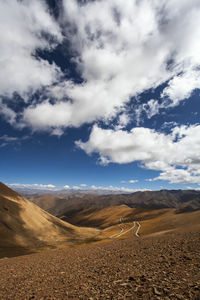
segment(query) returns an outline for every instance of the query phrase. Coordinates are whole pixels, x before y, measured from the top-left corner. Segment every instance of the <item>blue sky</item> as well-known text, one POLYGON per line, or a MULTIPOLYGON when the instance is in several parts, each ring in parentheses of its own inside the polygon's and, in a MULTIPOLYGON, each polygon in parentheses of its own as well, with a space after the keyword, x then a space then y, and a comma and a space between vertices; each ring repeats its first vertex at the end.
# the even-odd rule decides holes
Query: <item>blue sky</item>
POLYGON ((200 89, 200 2, 195 0, 189 2, 177 0, 149 1, 120 0, 80 1, 74 0, 46 1, 42 0, 28 1, 0 1, 0 36, 1 40, 0 57, 0 180, 15 187, 56 188, 67 188, 95 189, 102 187, 112 190, 132 191, 150 189, 154 190, 200 188, 200 89))

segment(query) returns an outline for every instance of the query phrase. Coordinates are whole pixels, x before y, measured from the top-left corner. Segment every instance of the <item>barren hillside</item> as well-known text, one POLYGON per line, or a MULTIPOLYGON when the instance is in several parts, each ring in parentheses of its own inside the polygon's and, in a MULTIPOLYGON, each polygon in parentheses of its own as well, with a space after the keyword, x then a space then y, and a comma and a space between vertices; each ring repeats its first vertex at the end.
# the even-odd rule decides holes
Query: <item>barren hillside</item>
POLYGON ((0 182, 0 256, 5 255, 4 253, 12 255, 14 253, 32 251, 44 247, 55 247, 61 244, 65 244, 77 240, 77 241, 87 239, 98 235, 98 229, 82 228, 74 226, 55 217, 44 211, 36 205, 27 200, 0 182))
POLYGON ((49 251, 13 258, 0 260, 0 267, 1 271, 0 282, 0 298, 9 300, 18 299, 60 299, 64 300, 71 299, 92 299, 96 300, 100 299, 131 300, 162 300, 200 300, 200 275, 199 271, 200 259, 200 238, 199 231, 194 231, 176 234, 170 233, 160 236, 145 237, 139 239, 135 237, 123 240, 117 240, 106 243, 94 245, 87 245, 76 247, 49 251))

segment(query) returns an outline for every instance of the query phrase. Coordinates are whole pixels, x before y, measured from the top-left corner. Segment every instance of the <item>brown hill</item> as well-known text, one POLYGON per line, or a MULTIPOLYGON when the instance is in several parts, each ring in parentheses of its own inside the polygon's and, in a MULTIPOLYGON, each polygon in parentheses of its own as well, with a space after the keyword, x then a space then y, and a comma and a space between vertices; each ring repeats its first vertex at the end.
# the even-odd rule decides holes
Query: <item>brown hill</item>
POLYGON ((109 237, 120 232, 119 225, 121 219, 122 222, 121 227, 124 230, 122 235, 116 238, 128 238, 132 237, 136 229, 132 230, 128 230, 133 226, 133 221, 138 221, 141 225, 140 236, 146 236, 154 234, 164 234, 171 231, 184 232, 192 229, 200 230, 200 211, 195 211, 184 213, 179 213, 178 215, 176 209, 172 208, 159 209, 137 208, 131 208, 125 205, 115 206, 109 207, 102 209, 87 209, 77 213, 74 213, 71 217, 67 217, 63 216, 62 218, 67 221, 73 224, 81 226, 94 226, 103 229, 99 238, 101 240, 109 239, 109 237), (127 234, 123 234, 125 233, 127 230, 127 234))
POLYGON ((156 210, 139 208, 131 208, 126 205, 122 205, 118 206, 112 206, 101 209, 88 209, 75 213, 68 217, 64 216, 60 218, 72 224, 75 224, 79 226, 92 226, 102 228, 104 228, 118 224, 119 224, 121 218, 123 218, 123 223, 128 223, 134 221, 142 221, 156 218, 170 211, 176 212, 174 209, 160 209, 156 210))
POLYGON ((41 195, 33 197, 32 196, 29 200, 37 205, 43 209, 56 216, 66 210, 66 204, 69 209, 69 207, 71 201, 73 206, 73 199, 79 199, 79 197, 69 195, 63 196, 58 195, 44 194, 46 195, 41 195))
MULTIPOLYGON (((179 235, 181 232, 200 231, 200 211, 196 211, 178 214, 177 214, 175 209, 148 210, 140 209, 140 211, 136 211, 139 209, 134 209, 131 213, 124 217, 124 221, 119 228, 117 221, 117 219, 113 219, 110 224, 114 223, 108 227, 101 225, 102 230, 98 240, 104 240, 117 239, 132 238, 138 227, 136 225, 133 229, 134 221, 138 221, 140 223, 141 227, 139 231, 139 236, 142 237, 152 236, 163 235, 170 233, 175 232, 179 235), (121 228, 124 228, 122 233, 121 228)), ((109 219, 105 220, 105 225, 109 219)), ((92 218, 90 215, 90 219, 92 218)))
POLYGON ((71 242, 83 240, 97 236, 99 232, 97 229, 85 228, 79 228, 63 221, 51 215, 40 208, 9 188, 0 182, 0 256, 4 255, 8 256, 14 253, 28 252, 45 247, 54 247, 71 242))
POLYGON ((127 222, 129 220, 133 217, 133 211, 136 210, 125 205, 120 205, 122 206, 112 206, 101 209, 86 209, 76 213, 72 214, 73 215, 68 217, 64 216, 61 216, 61 219, 66 220, 70 220, 71 223, 80 226, 88 226, 104 228, 119 223, 120 218, 125 218, 127 222))
POLYGON ((86 209, 90 210, 101 209, 112 206, 128 205, 130 207, 135 208, 154 209, 175 208, 177 212, 181 212, 194 211, 200 209, 200 191, 190 190, 162 190, 160 191, 152 191, 138 192, 131 194, 109 195, 100 196, 92 195, 84 195, 80 194, 72 195, 53 195, 43 195, 34 197, 30 200, 35 203, 42 208, 46 210, 52 214, 59 217, 64 216, 67 218, 72 216, 86 209))

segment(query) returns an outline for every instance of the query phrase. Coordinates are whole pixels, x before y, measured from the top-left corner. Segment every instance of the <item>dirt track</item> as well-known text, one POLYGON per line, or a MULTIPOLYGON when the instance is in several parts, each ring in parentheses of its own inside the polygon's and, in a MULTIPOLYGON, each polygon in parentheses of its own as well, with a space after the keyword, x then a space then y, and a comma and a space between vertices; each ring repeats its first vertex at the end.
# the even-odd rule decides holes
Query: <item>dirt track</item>
POLYGON ((136 237, 131 239, 113 241, 101 244, 81 246, 59 250, 53 250, 30 255, 0 260, 0 268, 1 272, 0 281, 0 299, 117 299, 190 299, 194 300, 200 299, 200 234, 197 232, 192 233, 188 232, 179 234, 172 233, 161 236, 137 239, 136 237))

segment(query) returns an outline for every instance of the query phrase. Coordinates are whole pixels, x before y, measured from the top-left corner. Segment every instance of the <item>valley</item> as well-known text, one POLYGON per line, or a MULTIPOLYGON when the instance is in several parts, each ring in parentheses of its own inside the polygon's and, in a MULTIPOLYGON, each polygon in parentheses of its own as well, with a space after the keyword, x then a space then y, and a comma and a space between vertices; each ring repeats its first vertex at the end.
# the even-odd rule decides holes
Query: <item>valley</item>
MULTIPOLYGON (((40 195, 28 200, 2 183, 0 183, 0 266, 1 270, 0 285, 0 299, 166 299, 185 299, 198 300, 200 296, 200 276, 199 272, 200 260, 200 210, 192 208, 180 210, 183 202, 186 208, 189 201, 178 200, 174 201, 164 198, 162 207, 155 208, 150 206, 151 200, 146 200, 144 195, 141 201, 134 199, 134 195, 87 196, 73 195, 66 198, 57 195, 40 195), (166 207, 166 203, 171 203, 171 207, 166 207)), ((188 200, 196 203, 200 200, 196 198, 188 200)), ((155 201, 160 203, 161 199, 155 201)))
POLYGON ((87 228, 74 226, 55 217, 46 212, 17 193, 9 188, 0 182, 0 257, 9 256, 13 256, 21 254, 29 253, 45 249, 53 248, 79 241, 95 238, 99 234, 100 230, 93 228, 87 228))

